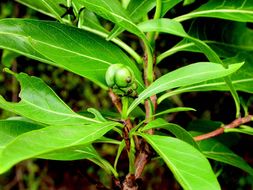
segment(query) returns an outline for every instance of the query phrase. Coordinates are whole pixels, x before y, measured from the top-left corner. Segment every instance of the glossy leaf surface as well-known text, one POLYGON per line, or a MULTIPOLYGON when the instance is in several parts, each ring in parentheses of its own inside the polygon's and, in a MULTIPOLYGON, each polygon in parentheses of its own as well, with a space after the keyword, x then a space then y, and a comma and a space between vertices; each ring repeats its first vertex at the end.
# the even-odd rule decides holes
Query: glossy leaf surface
POLYGON ((239 0, 235 1, 231 0, 211 0, 194 11, 188 14, 183 15, 176 18, 174 19, 178 21, 183 21, 189 19, 199 17, 211 17, 216 18, 225 19, 243 22, 252 22, 253 20, 253 5, 251 0, 239 0))
POLYGON ((196 63, 194 64, 188 65, 168 73, 159 78, 140 94, 139 94, 138 98, 134 100, 134 101, 131 105, 128 110, 128 114, 129 113, 143 100, 153 95, 164 91, 183 86, 185 86, 193 84, 198 83, 201 81, 205 81, 210 80, 216 78, 220 78, 231 74, 240 68, 243 64, 241 63, 233 64, 227 69, 225 69, 222 65, 218 64, 210 63, 196 63))
POLYGON ((239 168, 247 172, 252 175, 253 175, 253 168, 251 168, 247 162, 237 155, 224 145, 218 141, 214 139, 207 139, 209 140, 200 141, 198 144, 200 149, 206 157, 214 160, 228 164, 239 168))
POLYGON ((135 73, 140 89, 142 88, 143 84, 139 70, 131 60, 124 54, 120 48, 96 35, 90 33, 83 30, 55 22, 34 20, 16 19, 5 19, 0 21, 0 47, 12 50, 29 57, 37 59, 43 62, 49 63, 65 69, 89 79, 107 89, 104 77, 107 69, 111 64, 122 63, 129 66, 135 73))
POLYGON ((111 122, 103 122, 105 123, 87 125, 65 126, 51 126, 47 127, 37 130, 25 133, 19 136, 5 146, 5 147, 0 153, 0 163, 1 161, 0 169, 0 173, 4 172, 17 163, 23 160, 36 157, 45 154, 65 148, 70 148, 79 145, 86 145, 91 143, 103 135, 117 125, 117 123, 111 122))
POLYGON ((156 128, 164 129, 170 132, 177 137, 177 138, 182 140, 190 144, 196 148, 198 148, 198 146, 192 137, 185 129, 178 125, 173 123, 169 123, 165 120, 160 118, 157 119, 150 122, 141 129, 143 131, 145 131, 151 129, 158 129, 156 128))
POLYGON ((152 147, 162 158, 175 176, 178 181, 184 189, 188 190, 199 189, 200 186, 202 190, 203 189, 207 189, 218 190, 221 188, 220 187, 208 161, 205 156, 192 146, 185 142, 175 138, 171 137, 152 135, 144 134, 140 134, 152 147))
POLYGON ((20 83, 21 87, 20 97, 21 101, 17 103, 8 102, 0 95, 0 108, 10 111, 35 121, 51 125, 65 125, 86 124, 88 123, 99 122, 94 119, 86 117, 79 115, 74 112, 57 96, 53 90, 49 87, 39 78, 31 77, 24 73, 16 74, 14 75, 20 83))

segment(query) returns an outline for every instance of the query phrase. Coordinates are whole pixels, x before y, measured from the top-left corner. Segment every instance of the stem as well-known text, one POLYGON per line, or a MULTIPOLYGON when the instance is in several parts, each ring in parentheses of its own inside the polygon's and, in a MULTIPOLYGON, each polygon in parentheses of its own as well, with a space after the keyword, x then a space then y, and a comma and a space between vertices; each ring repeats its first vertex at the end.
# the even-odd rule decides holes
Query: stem
POLYGON ((145 51, 147 56, 145 61, 144 64, 144 74, 146 86, 149 86, 153 81, 153 57, 151 49, 149 45, 149 42, 147 40, 143 40, 145 47, 145 51))
MULTIPOLYGON (((153 19, 159 19, 161 15, 162 4, 162 0, 156 0, 156 9, 155 14, 153 19)), ((158 32, 150 32, 149 39, 150 44, 151 44, 153 47, 155 43, 155 39, 158 34, 158 32)))
MULTIPOLYGON (((130 55, 133 57, 138 64, 141 64, 143 61, 140 55, 135 52, 132 48, 125 43, 119 39, 118 38, 114 38, 110 40, 113 42, 123 49, 130 55)), ((80 28, 90 32, 98 35, 104 38, 107 38, 108 36, 109 35, 105 33, 88 27, 86 26, 81 26, 80 28)))
POLYGON ((121 112, 122 116, 121 114, 122 120, 126 120, 127 118, 127 113, 129 102, 129 101, 128 97, 123 96, 121 99, 122 101, 122 114, 121 112))
POLYGON ((253 120, 253 115, 248 115, 248 116, 241 118, 239 118, 235 120, 229 124, 228 124, 217 129, 211 132, 201 135, 194 137, 195 142, 196 141, 199 141, 207 139, 220 135, 224 133, 225 129, 234 128, 235 128, 241 125, 242 124, 249 122, 253 120))

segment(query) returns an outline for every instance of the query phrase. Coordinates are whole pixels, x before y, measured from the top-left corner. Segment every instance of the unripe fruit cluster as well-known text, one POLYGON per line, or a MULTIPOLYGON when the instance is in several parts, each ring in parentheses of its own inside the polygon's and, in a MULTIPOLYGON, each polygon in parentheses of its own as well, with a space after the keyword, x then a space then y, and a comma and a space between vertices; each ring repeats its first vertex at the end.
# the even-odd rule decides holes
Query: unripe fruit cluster
POLYGON ((107 69, 105 77, 107 85, 111 88, 112 88, 115 93, 121 96, 131 96, 133 97, 137 96, 137 92, 136 91, 137 87, 137 83, 136 83, 133 71, 127 66, 126 66, 122 64, 113 64, 107 69))

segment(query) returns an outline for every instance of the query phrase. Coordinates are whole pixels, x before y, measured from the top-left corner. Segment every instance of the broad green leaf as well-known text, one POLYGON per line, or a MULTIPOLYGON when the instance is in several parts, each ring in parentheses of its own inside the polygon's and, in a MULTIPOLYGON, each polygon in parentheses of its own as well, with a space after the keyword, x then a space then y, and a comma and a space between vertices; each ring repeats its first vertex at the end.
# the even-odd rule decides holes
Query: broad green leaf
MULTIPOLYGON (((152 9, 155 7, 156 3, 156 1, 154 0, 131 0, 128 5, 126 10, 129 14, 130 18, 136 23, 137 22, 143 17, 152 9)), ((124 28, 120 27, 117 24, 110 33, 107 39, 109 40, 116 37, 117 36, 122 32, 124 31, 124 28)))
POLYGON ((59 5, 61 4, 66 5, 66 1, 64 0, 41 0, 37 1, 31 0, 14 0, 35 10, 52 17, 56 18, 62 15, 66 12, 66 9, 63 8, 59 5))
POLYGON ((247 172, 252 175, 253 175, 253 168, 250 167, 247 163, 247 162, 237 155, 224 145, 218 141, 214 139, 207 139, 209 140, 205 140, 198 142, 199 147, 203 154, 208 158, 221 162, 237 167, 247 172))
POLYGON ((31 77, 24 73, 16 74, 14 75, 20 83, 21 89, 20 95, 21 101, 17 103, 8 102, 0 95, 0 108, 13 112, 17 114, 35 121, 51 125, 66 125, 85 124, 89 123, 98 122, 97 120, 79 115, 74 112, 57 96, 53 90, 49 87, 39 78, 31 77))
POLYGON ((111 0, 93 0, 92 2, 88 0, 75 0, 85 7, 90 10, 102 17, 113 22, 114 23, 130 32, 135 34, 145 40, 145 36, 134 23, 127 12, 121 5, 119 1, 111 0))
POLYGON ((221 65, 220 64, 200 62, 201 63, 196 63, 182 67, 178 69, 168 73, 159 78, 140 94, 139 94, 138 98, 133 101, 128 110, 128 114, 143 100, 155 94, 168 90, 179 87, 195 84, 200 82, 222 77, 227 76, 231 74, 240 68, 243 64, 244 63, 239 63, 230 65, 228 69, 226 69, 221 65))
POLYGON ((104 75, 107 69, 111 64, 118 63, 123 63, 129 66, 134 72, 138 81, 140 91, 143 87, 143 84, 140 72, 133 62, 122 51, 122 50, 110 42, 108 42, 100 37, 80 29, 55 22, 34 20, 18 19, 4 19, 0 21, 0 47, 12 50, 29 57, 34 58, 46 63, 50 62, 52 64, 65 69, 89 79, 103 87, 107 88, 104 75))
POLYGON ((201 188, 202 189, 209 189, 216 190, 221 189, 218 182, 207 159, 204 157, 205 156, 192 146, 185 142, 175 138, 171 137, 161 136, 155 135, 151 135, 140 133, 142 134, 138 134, 143 137, 162 158, 170 169, 178 181, 185 190, 193 190, 201 188))
MULTIPOLYGON (((244 53, 232 58, 229 59, 225 62, 229 62, 232 63, 235 61, 240 61, 244 60, 246 62, 245 63, 241 68, 231 75, 232 84, 236 90, 249 93, 253 93, 253 69, 252 64, 253 56, 249 54, 244 54, 244 53)), ((174 95, 187 92, 198 91, 209 91, 213 90, 220 91, 229 91, 228 87, 222 79, 213 79, 215 80, 210 80, 205 82, 199 83, 192 85, 179 88, 167 93, 167 97, 170 97, 174 95)))
POLYGON ((0 120, 0 152, 4 149, 7 144, 13 140, 18 136, 24 133, 34 130, 42 128, 44 126, 26 121, 10 119, 11 120, 0 120))
POLYGON ((197 9, 192 12, 189 13, 175 18, 175 20, 179 21, 179 22, 198 17, 210 17, 224 19, 237 21, 242 22, 252 22, 253 20, 253 5, 251 0, 235 0, 237 1, 229 0, 211 0, 201 6, 197 9))
POLYGON ((36 157, 45 154, 61 149, 74 147, 78 145, 87 145, 91 143, 102 136, 118 124, 114 122, 106 122, 98 124, 83 125, 69 126, 51 126, 25 133, 19 136, 8 144, 5 147, 0 153, 0 173, 4 173, 11 167, 17 163, 23 160, 36 157))
MULTIPOLYGON (((195 43, 195 44, 208 59, 211 62, 218 63, 222 65, 224 66, 222 67, 228 67, 222 61, 219 57, 207 44, 200 40, 196 38, 194 38, 185 33, 185 32, 181 24, 176 22, 169 19, 154 19, 156 20, 151 20, 140 24, 139 26, 142 31, 151 32, 149 31, 163 32, 184 37, 190 40, 195 43), (175 30, 179 30, 178 32, 175 30), (169 28, 172 27, 172 29, 169 28)), ((233 86, 231 79, 228 77, 224 77, 224 80, 230 91, 235 103, 236 111, 236 117, 239 117, 240 113, 240 102, 239 97, 234 87, 233 86)))
POLYGON ((177 138, 182 140, 188 143, 198 149, 198 146, 192 137, 185 129, 178 125, 177 124, 169 123, 165 120, 160 118, 157 119, 150 122, 141 129, 141 131, 145 131, 151 129, 155 129, 159 128, 164 129, 170 132, 177 137, 177 138))
POLYGON ((183 27, 179 22, 170 19, 160 18, 162 19, 149 20, 138 24, 138 27, 144 32, 151 32, 155 31, 159 32, 163 32, 174 35, 179 36, 185 38, 183 37, 188 37, 188 35, 185 31, 183 27))

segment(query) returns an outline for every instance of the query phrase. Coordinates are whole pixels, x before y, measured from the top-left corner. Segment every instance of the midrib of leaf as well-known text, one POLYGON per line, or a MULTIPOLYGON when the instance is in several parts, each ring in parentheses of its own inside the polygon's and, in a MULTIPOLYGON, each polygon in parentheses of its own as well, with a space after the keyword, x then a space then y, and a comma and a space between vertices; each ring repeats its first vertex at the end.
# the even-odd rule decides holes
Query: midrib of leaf
POLYGON ((33 38, 32 39, 29 35, 28 37, 24 35, 19 35, 11 33, 4 32, 0 32, 0 34, 7 35, 18 36, 24 38, 28 39, 26 40, 28 41, 32 41, 46 45, 50 47, 54 47, 53 48, 62 50, 76 55, 90 59, 101 62, 105 63, 109 65, 111 65, 111 63, 103 60, 99 59, 89 56, 87 56, 83 54, 73 51, 57 46, 41 41, 33 38))
MULTIPOLYGON (((73 112, 73 114, 69 114, 60 112, 57 112, 52 110, 46 109, 42 107, 37 106, 37 105, 25 100, 24 98, 22 101, 23 102, 27 103, 25 104, 33 105, 31 106, 38 108, 36 109, 42 110, 46 112, 53 113, 57 115, 67 116, 68 117, 77 118, 85 120, 87 120, 98 123, 102 123, 100 121, 94 120, 93 119, 81 116, 78 115, 73 112)), ((67 118, 63 119, 65 120, 69 119, 67 118)), ((62 119, 61 121, 63 121, 62 119)))
POLYGON ((91 137, 99 131, 103 129, 108 127, 109 126, 113 124, 111 123, 108 124, 98 129, 92 133, 91 133, 88 135, 76 141, 69 145, 71 146, 75 145, 87 138, 91 137))
POLYGON ((221 9, 218 9, 214 10, 210 10, 202 11, 194 12, 180 16, 173 19, 174 20, 180 22, 190 19, 194 17, 202 14, 215 13, 232 13, 251 14, 253 15, 253 11, 243 10, 233 9, 235 10, 221 9))
MULTIPOLYGON (((79 56, 87 58, 93 60, 108 64, 109 65, 111 65, 111 63, 100 59, 98 59, 94 57, 89 56, 73 51, 57 46, 47 43, 46 43, 42 41, 31 39, 33 41, 40 42, 38 43, 44 44, 50 47, 52 47, 56 49, 62 50, 70 53, 75 54, 79 56)), ((28 40, 30 40, 29 37, 28 40)))

